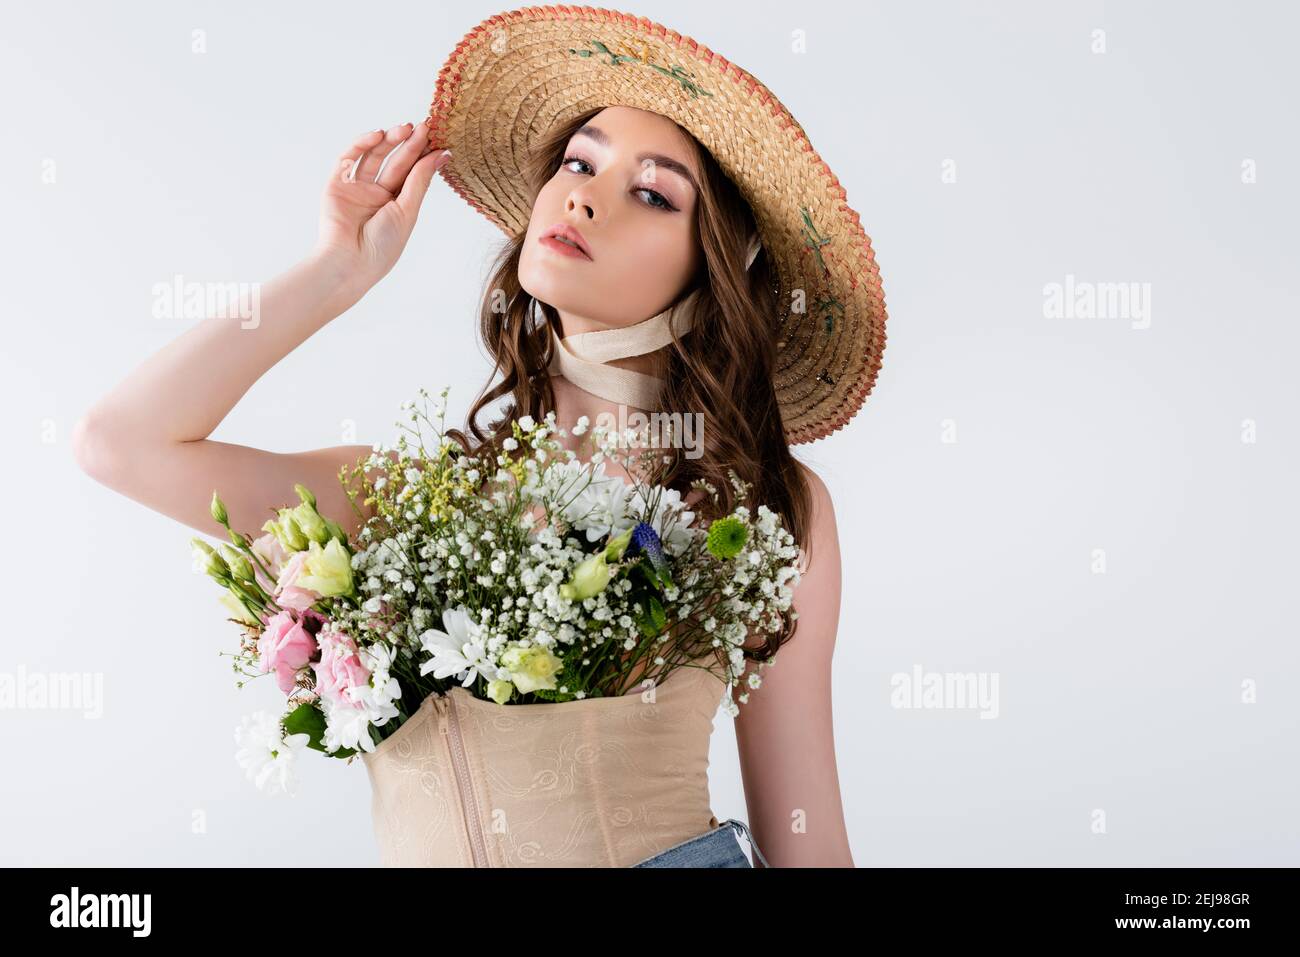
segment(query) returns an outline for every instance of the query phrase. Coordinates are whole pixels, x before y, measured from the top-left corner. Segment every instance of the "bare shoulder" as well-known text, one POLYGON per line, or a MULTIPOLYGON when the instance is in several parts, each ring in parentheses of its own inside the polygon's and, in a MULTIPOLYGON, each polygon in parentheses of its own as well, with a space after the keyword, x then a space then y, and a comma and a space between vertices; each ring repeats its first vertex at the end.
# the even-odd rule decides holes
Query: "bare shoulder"
POLYGON ((827 654, 833 646, 837 629, 841 594, 842 574, 839 538, 834 508, 829 489, 823 479, 800 461, 799 466, 808 480, 812 503, 810 521, 801 545, 800 578, 794 589, 794 608, 798 613, 803 631, 818 634, 820 640, 804 642, 805 649, 819 644, 827 654))
MULTIPOLYGON (((838 630, 842 592, 841 556, 835 514, 828 485, 811 468, 796 459, 797 464, 809 487, 811 506, 809 521, 798 541, 800 553, 796 563, 798 578, 792 581, 791 609, 797 616, 794 638, 782 645, 778 655, 779 665, 762 680, 766 691, 759 695, 757 709, 753 702, 746 704, 740 713, 770 710, 786 714, 807 713, 829 699, 831 666, 838 630)), ((761 647, 763 636, 752 636, 744 643, 747 648, 761 647)))
POLYGON ((796 459, 796 464, 808 483, 809 487, 813 494, 814 504, 830 506, 830 495, 829 490, 824 481, 816 472, 805 463, 796 459))
POLYGON ((811 552, 822 546, 829 552, 833 552, 833 572, 838 576, 839 564, 838 533, 833 502, 829 489, 824 481, 817 473, 804 463, 796 460, 796 464, 808 483, 811 501, 811 513, 804 546, 805 552, 811 552))

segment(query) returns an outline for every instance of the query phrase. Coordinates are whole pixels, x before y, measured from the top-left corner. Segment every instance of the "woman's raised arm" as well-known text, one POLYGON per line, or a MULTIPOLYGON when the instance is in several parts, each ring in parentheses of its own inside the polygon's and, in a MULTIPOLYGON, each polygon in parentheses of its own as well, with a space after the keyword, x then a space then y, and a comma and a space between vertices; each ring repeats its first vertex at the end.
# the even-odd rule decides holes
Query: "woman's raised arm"
POLYGON ((407 243, 432 176, 447 154, 429 150, 425 123, 412 130, 409 124, 361 136, 338 160, 322 198, 319 239, 315 248, 292 268, 263 285, 252 318, 209 316, 146 360, 82 416, 73 431, 73 450, 80 467, 102 484, 206 534, 220 535, 208 509, 213 489, 220 491, 233 528, 255 534, 276 506, 295 504, 294 483, 306 484, 317 496, 319 510, 351 534, 360 524, 337 478, 342 467, 355 464, 372 446, 348 445, 282 454, 207 438, 264 372, 334 318, 346 311, 392 268, 407 243))

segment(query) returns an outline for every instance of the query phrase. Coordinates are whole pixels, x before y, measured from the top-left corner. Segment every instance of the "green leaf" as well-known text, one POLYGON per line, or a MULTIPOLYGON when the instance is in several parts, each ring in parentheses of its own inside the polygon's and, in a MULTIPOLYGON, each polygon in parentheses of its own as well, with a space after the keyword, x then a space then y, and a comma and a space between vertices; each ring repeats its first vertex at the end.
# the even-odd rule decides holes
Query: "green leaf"
POLYGON ((323 742, 326 725, 325 715, 313 704, 309 702, 302 704, 282 720, 286 735, 304 733, 309 736, 308 746, 331 757, 346 758, 356 753, 355 749, 340 748, 333 752, 326 751, 323 742))
POLYGON ((629 578, 639 578, 646 585, 661 592, 667 587, 671 587, 672 582, 668 568, 666 566, 662 574, 655 568, 653 562, 648 557, 639 557, 629 570, 629 578))
POLYGON ((656 630, 655 634, 661 633, 665 627, 667 622, 665 611, 662 605, 654 595, 649 596, 650 614, 656 630))
POLYGON ((666 625, 667 619, 662 605, 653 594, 647 596, 648 609, 644 608, 639 601, 635 607, 636 611, 634 619, 642 633, 648 638, 654 638, 662 633, 666 625))
POLYGON ((645 613, 638 611, 635 620, 638 627, 642 633, 646 638, 655 638, 659 633, 652 621, 645 613))

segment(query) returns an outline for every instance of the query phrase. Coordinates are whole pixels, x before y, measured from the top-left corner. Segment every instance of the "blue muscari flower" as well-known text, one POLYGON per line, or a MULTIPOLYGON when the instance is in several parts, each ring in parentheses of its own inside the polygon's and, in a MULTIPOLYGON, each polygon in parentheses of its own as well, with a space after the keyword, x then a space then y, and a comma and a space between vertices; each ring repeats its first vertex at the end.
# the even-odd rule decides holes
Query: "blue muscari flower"
POLYGON ((633 553, 639 551, 645 554, 651 561, 657 572, 661 574, 666 570, 668 564, 663 552, 660 538, 652 526, 642 520, 633 528, 629 551, 633 553))

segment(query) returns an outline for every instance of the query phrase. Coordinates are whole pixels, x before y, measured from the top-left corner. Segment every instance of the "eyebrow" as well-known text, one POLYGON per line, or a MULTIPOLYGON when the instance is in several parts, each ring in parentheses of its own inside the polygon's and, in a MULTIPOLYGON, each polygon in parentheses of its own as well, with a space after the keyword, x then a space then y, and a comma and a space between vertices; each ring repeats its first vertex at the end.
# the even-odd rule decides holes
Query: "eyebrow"
MULTIPOLYGON (((657 166, 675 173, 685 179, 696 192, 700 193, 699 187, 693 175, 687 166, 679 161, 659 153, 647 152, 639 154, 636 158, 638 162, 643 163, 647 160, 651 161, 657 166)), ((592 124, 586 124, 573 133, 573 137, 586 136, 598 144, 608 147, 610 143, 610 139, 607 133, 592 124)))

